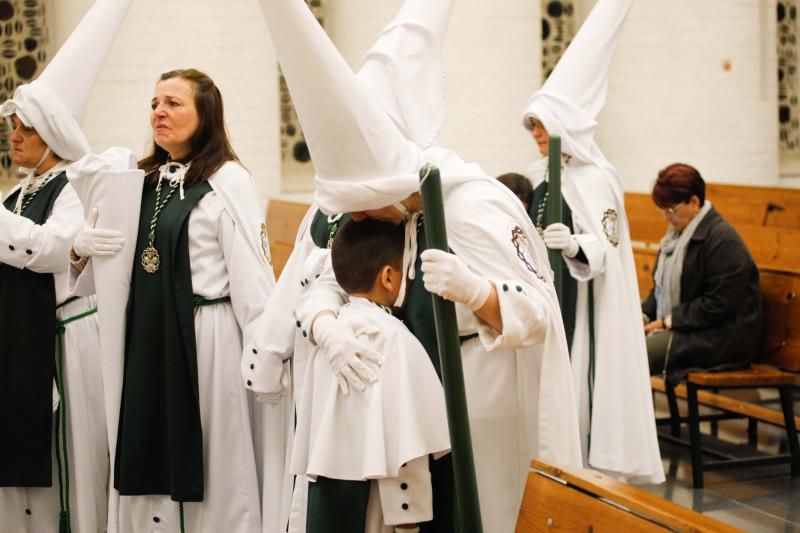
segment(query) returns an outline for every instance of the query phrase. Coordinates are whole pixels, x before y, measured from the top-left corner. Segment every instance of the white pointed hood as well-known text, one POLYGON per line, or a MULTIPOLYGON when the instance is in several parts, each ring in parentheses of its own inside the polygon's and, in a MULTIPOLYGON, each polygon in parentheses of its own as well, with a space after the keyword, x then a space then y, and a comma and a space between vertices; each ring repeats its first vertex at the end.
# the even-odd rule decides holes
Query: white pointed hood
POLYGON ((5 116, 16 114, 25 125, 34 128, 51 150, 63 159, 74 162, 90 152, 89 144, 80 128, 80 123, 93 86, 114 38, 124 19, 132 0, 97 0, 39 77, 31 83, 17 87, 13 98, 0 105, 0 115, 5 116))
POLYGON ((302 0, 259 0, 316 169, 316 202, 323 211, 330 213, 367 210, 394 204, 418 189, 417 169, 421 166, 419 148, 405 138, 380 105, 375 97, 356 76, 302 0))
POLYGON ((525 128, 530 129, 529 118, 534 117, 541 121, 549 134, 561 136, 563 152, 568 154, 578 161, 609 166, 593 138, 597 125, 596 118, 606 102, 609 70, 623 24, 634 0, 598 0, 595 6, 542 88, 531 97, 524 112, 522 123, 525 128))
POLYGON ((446 79, 443 45, 455 0, 406 0, 397 15, 378 36, 376 42, 366 54, 358 76, 374 93, 381 105, 404 136, 423 149, 434 145, 445 117, 446 79))

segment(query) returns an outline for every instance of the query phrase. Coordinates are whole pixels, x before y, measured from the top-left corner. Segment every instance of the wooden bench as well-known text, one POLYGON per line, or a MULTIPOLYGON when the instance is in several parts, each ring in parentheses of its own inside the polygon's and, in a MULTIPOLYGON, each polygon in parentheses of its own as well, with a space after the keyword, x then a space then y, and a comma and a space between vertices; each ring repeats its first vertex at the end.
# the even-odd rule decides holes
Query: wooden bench
POLYGON ((534 459, 529 473, 515 533, 562 531, 585 531, 690 532, 696 533, 713 532, 726 533, 740 530, 628 484, 623 483, 596 471, 577 468, 562 468, 534 459))
MULTIPOLYGON (((707 187, 707 197, 721 214, 735 227, 750 250, 760 270, 762 301, 765 323, 765 336, 761 354, 753 368, 737 371, 713 373, 690 373, 686 385, 669 391, 661 378, 652 378, 653 391, 667 394, 671 417, 658 422, 670 424, 673 440, 679 436, 681 423, 688 422, 692 452, 694 487, 703 487, 703 471, 780 462, 790 463, 793 476, 800 474, 800 451, 796 430, 799 419, 793 415, 792 388, 800 379, 800 335, 800 303, 796 300, 800 291, 800 191, 772 188, 714 184, 707 187), (749 419, 748 436, 751 444, 757 445, 757 423, 762 422, 786 429, 790 454, 749 459, 736 459, 702 447, 699 425, 700 420, 718 420, 736 417, 749 419), (766 388, 777 388, 781 399, 781 411, 717 394, 720 390, 736 388, 766 388), (678 413, 677 398, 687 400, 689 416, 682 419, 678 413), (723 413, 700 416, 698 411, 699 405, 711 407, 723 413), (702 461, 703 451, 721 460, 708 463, 702 461)), ((652 286, 652 277, 657 257, 658 243, 666 230, 666 221, 658 212, 649 195, 628 193, 626 199, 641 297, 646 296, 652 286)))
POLYGON ((309 204, 271 199, 268 205, 266 220, 270 249, 275 277, 278 278, 291 254, 299 227, 309 207, 309 204))

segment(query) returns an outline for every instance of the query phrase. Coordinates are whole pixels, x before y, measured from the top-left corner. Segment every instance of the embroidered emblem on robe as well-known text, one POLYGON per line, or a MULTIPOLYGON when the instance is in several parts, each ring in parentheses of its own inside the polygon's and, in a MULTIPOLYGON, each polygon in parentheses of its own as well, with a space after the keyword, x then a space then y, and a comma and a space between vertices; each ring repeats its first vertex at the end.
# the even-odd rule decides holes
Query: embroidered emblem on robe
POLYGON ((272 262, 270 252, 266 224, 262 223, 260 227, 260 239, 261 249, 265 259, 270 266, 272 266, 272 262))
POLYGON ((610 243, 616 247, 619 245, 619 219, 616 210, 612 209, 608 209, 604 213, 602 221, 603 232, 610 243))
POLYGON ((526 236, 523 231, 518 225, 514 225, 511 230, 511 241, 515 248, 517 257, 525 264, 526 268, 540 279, 540 280, 545 281, 544 277, 539 271, 533 258, 533 254, 531 250, 531 246, 526 236))

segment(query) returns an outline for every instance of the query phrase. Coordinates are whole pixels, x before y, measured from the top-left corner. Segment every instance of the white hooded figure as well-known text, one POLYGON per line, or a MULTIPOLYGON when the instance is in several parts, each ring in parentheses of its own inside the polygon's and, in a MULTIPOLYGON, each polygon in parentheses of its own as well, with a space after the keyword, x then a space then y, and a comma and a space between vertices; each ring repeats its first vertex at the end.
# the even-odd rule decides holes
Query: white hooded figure
MULTIPOLYGON (((96 533, 106 531, 109 466, 96 300, 92 294, 77 294, 68 287, 69 255, 73 240, 85 221, 79 199, 65 176, 72 163, 89 153, 89 145, 79 125, 94 82, 113 40, 129 8, 130 0, 98 0, 37 79, 16 89, 13 98, 0 105, 0 112, 11 124, 14 162, 25 168, 23 182, 8 193, 4 207, 0 207, 0 238, 5 244, 0 251, 4 284, 8 283, 8 273, 15 271, 52 279, 56 324, 38 323, 32 345, 53 334, 56 348, 45 355, 52 361, 55 352, 55 384, 47 389, 41 400, 49 404, 56 430, 52 444, 52 480, 46 487, 15 486, 4 481, 0 493, 0 514, 3 531, 38 533, 58 532, 60 524, 75 533, 96 533), (49 205, 39 205, 48 197, 49 205)), ((23 327, 15 328, 4 318, 4 339, 20 339, 30 332, 23 327)), ((3 374, 13 376, 29 389, 33 389, 13 361, 3 374)), ((10 461, 32 470, 20 456, 4 455, 0 461, 10 461)), ((17 411, 29 410, 18 395, 9 404, 17 411)), ((121 245, 113 234, 104 244, 115 249, 121 245)), ((6 466, 0 466, 0 479, 10 473, 6 466)), ((8 285, 2 290, 2 300, 9 297, 8 285)), ((33 358, 34 346, 28 346, 27 358, 33 358)), ((0 358, 8 362, 9 353, 0 353, 0 358)), ((9 434, 17 433, 4 422, 9 434)), ((28 300, 39 298, 31 293, 28 300)))
POLYGON ((69 175, 88 210, 101 205, 96 231, 116 231, 126 237, 124 247, 109 257, 87 249, 71 281, 78 287, 96 289, 98 301, 106 305, 101 337, 112 474, 109 504, 108 533, 135 533, 146 530, 257 533, 278 531, 280 492, 283 480, 287 428, 291 421, 283 401, 258 404, 241 383, 240 365, 263 352, 267 343, 260 321, 275 282, 262 210, 252 177, 236 158, 225 132, 221 91, 207 75, 194 69, 165 72, 155 84, 151 118, 153 141, 152 154, 138 163, 128 150, 117 148, 83 158, 69 175))
MULTIPOLYGON (((260 0, 317 172, 315 200, 322 214, 352 213, 354 221, 370 217, 401 223, 411 217, 407 226, 409 307, 415 291, 427 289, 457 303, 470 421, 484 531, 513 531, 530 460, 536 456, 563 465, 580 465, 578 427, 565 338, 543 243, 516 198, 477 166, 463 162, 454 152, 434 145, 443 116, 444 87, 441 42, 453 2, 408 0, 367 55, 366 63, 356 76, 332 44, 302 0, 260 0), (420 207, 418 169, 429 162, 441 169, 449 244, 454 254, 424 251, 419 262, 416 223, 420 207), (423 274, 425 288, 418 283, 423 274)), ((295 318, 284 319, 303 336, 287 340, 286 344, 308 341, 322 345, 343 385, 356 393, 376 378, 361 358, 368 352, 334 317, 346 297, 325 271, 316 279, 301 278, 287 293, 295 304, 295 318)), ((423 524, 422 531, 451 531, 450 517, 437 516, 434 508, 434 526, 423 524)), ((298 236, 298 243, 309 258, 314 245, 304 233, 298 236)), ((302 273, 304 259, 293 254, 286 268, 302 273)), ((313 211, 301 225, 301 233, 313 225, 313 211)), ((303 519, 305 508, 298 508, 292 514, 303 519)), ((276 348, 275 360, 288 354, 276 348)), ((272 385, 277 388, 277 373, 273 373, 272 385)))
MULTIPOLYGON (((565 322, 574 308, 574 334, 571 339, 571 362, 579 407, 584 465, 602 470, 621 479, 639 483, 659 483, 665 480, 657 439, 644 335, 642 330, 636 277, 621 180, 594 140, 597 115, 605 104, 609 68, 620 32, 633 0, 599 0, 543 87, 532 96, 523 114, 523 126, 530 131, 542 155, 546 155, 548 135, 560 135, 562 145, 562 196, 572 216, 571 226, 555 222, 543 229, 543 238, 548 248, 561 250, 571 277, 578 281, 576 294, 564 297, 565 322)), ((547 198, 547 158, 542 158, 531 167, 529 174, 535 188, 531 212, 534 223, 541 229, 547 198)))

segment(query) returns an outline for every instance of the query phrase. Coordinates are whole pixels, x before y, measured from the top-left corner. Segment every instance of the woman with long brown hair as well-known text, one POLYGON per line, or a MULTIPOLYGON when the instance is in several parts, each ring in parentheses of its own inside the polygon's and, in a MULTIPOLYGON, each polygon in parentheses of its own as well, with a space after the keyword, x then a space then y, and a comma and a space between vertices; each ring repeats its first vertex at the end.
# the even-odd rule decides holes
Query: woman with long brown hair
MULTIPOLYGON (((221 93, 209 76, 194 69, 170 71, 159 77, 151 103, 152 152, 138 163, 145 175, 126 316, 122 391, 117 425, 113 484, 119 496, 111 527, 123 532, 138 532, 154 526, 169 531, 218 531, 228 533, 258 533, 262 532, 261 485, 262 453, 266 450, 282 458, 282 433, 273 430, 274 445, 260 441, 266 410, 281 418, 280 406, 256 405, 243 387, 240 365, 255 365, 264 345, 255 326, 274 285, 262 216, 254 184, 231 147, 226 133, 221 93)), ((270 479, 280 482, 283 466, 270 470, 270 479)))

